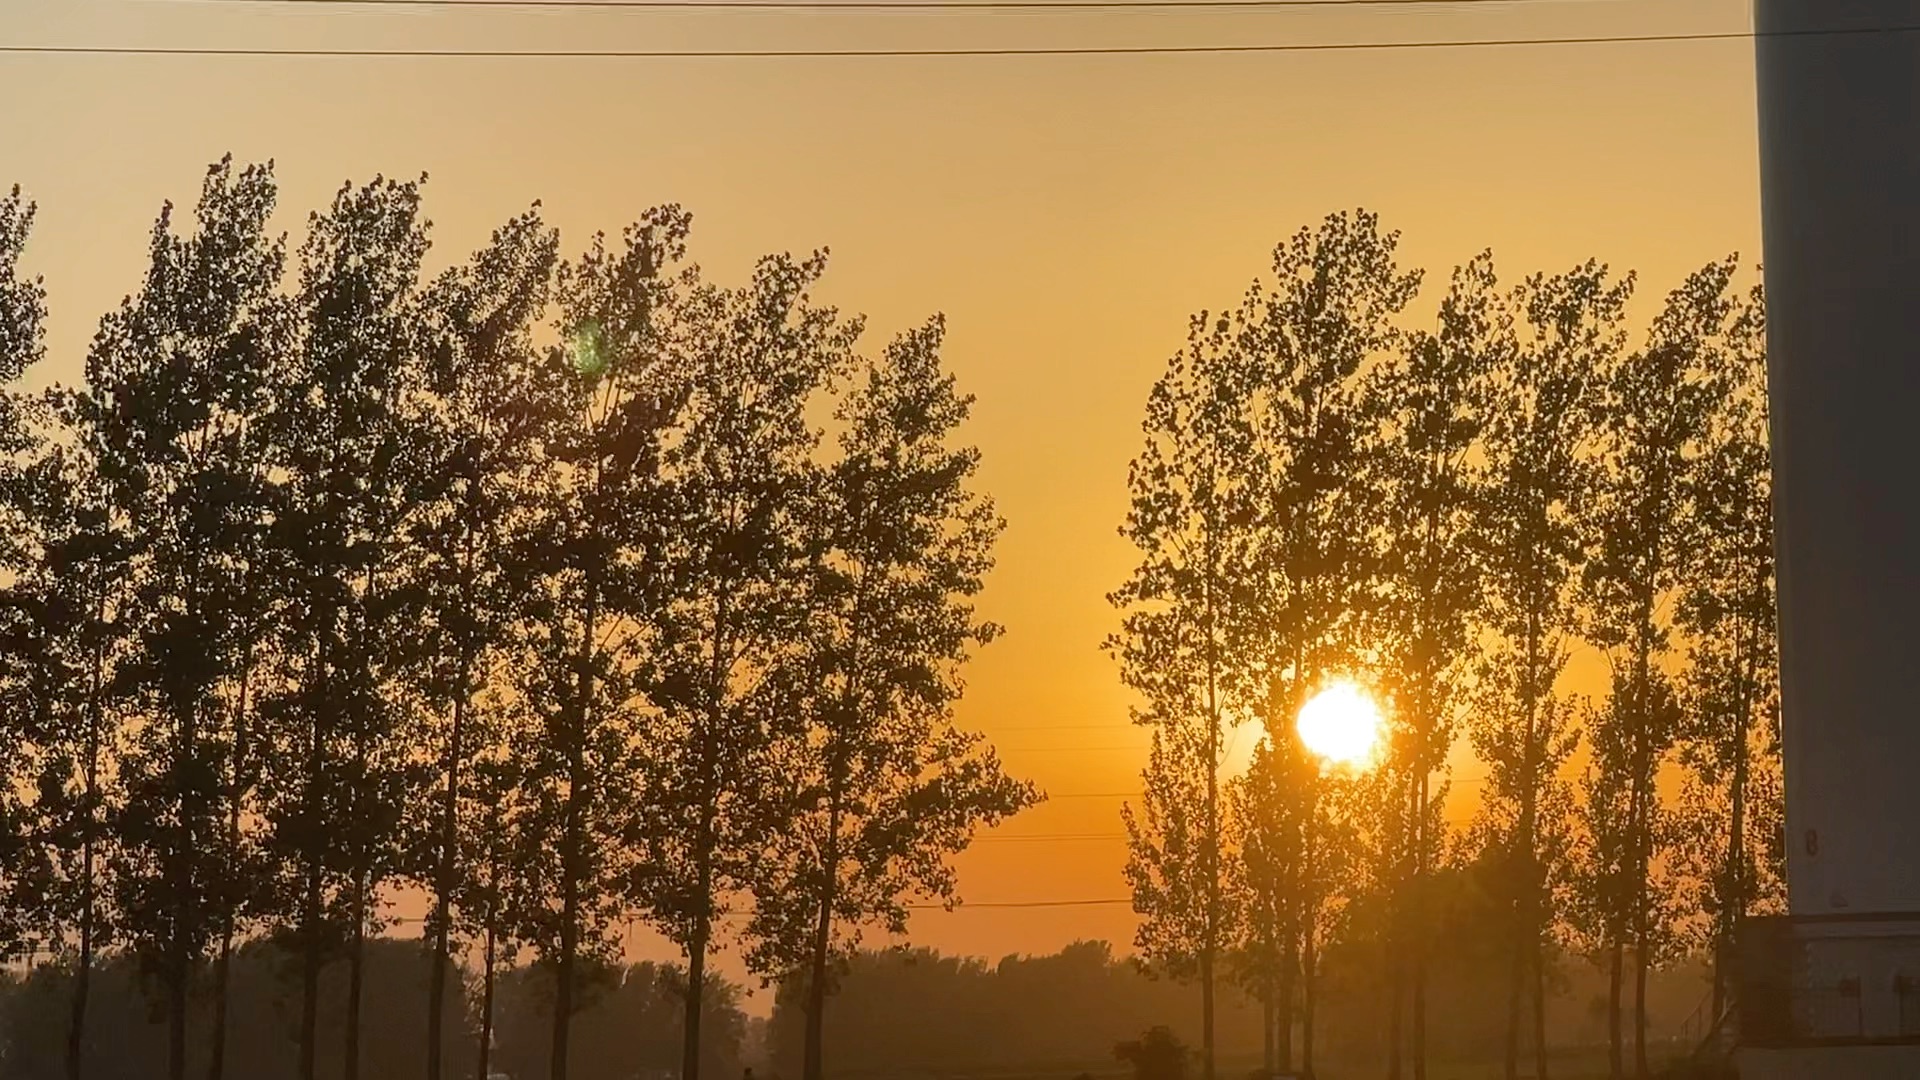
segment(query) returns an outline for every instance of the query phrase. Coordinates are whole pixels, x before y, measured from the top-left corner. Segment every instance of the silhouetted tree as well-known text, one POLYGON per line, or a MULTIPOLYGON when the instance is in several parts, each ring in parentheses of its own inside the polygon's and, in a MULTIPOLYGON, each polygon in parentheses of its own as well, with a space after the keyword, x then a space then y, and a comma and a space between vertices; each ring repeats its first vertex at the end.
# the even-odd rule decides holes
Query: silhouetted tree
MULTIPOLYGON (((1366 373, 1393 353, 1403 336, 1393 323, 1417 292, 1422 274, 1398 266, 1398 233, 1382 232, 1377 216, 1363 211, 1330 215, 1317 228, 1301 230, 1274 251, 1272 291, 1250 293, 1246 306, 1253 400, 1248 413, 1256 435, 1247 468, 1254 478, 1254 537, 1242 573, 1247 609, 1234 623, 1249 662, 1251 706, 1261 713, 1280 779, 1267 792, 1293 803, 1283 818, 1297 823, 1295 874, 1306 873, 1305 842, 1318 769, 1294 734, 1299 709, 1329 678, 1361 668, 1366 659, 1364 622, 1378 574, 1377 539, 1367 524, 1380 516, 1376 494, 1362 478, 1371 442, 1377 438, 1364 395, 1366 373)), ((1303 905, 1307 890, 1302 880, 1293 887, 1298 915, 1284 924, 1287 954, 1299 958, 1311 923, 1303 905)), ((1390 1009, 1390 1055, 1399 1054, 1400 995, 1396 991, 1390 1009)), ((1294 1013, 1292 986, 1280 979, 1280 1016, 1294 1013)))
POLYGON ((1361 467, 1374 487, 1381 535, 1372 637, 1397 722, 1392 755, 1382 764, 1404 788, 1399 807, 1391 810, 1402 850, 1396 891, 1402 898, 1399 926, 1411 983, 1410 1049, 1415 1080, 1426 1077, 1426 956, 1431 929, 1425 905, 1426 880, 1442 851, 1444 785, 1434 791, 1432 777, 1445 769, 1471 671, 1471 634, 1484 599, 1482 564, 1478 551, 1485 480, 1474 460, 1492 403, 1492 378, 1513 348, 1511 327, 1489 254, 1456 269, 1432 332, 1411 333, 1368 377, 1367 407, 1377 423, 1361 467))
MULTIPOLYGON (((49 836, 49 810, 61 826, 81 825, 80 849, 91 856, 98 776, 85 769, 86 751, 98 746, 85 737, 101 730, 87 700, 90 627, 98 629, 84 591, 68 595, 76 585, 101 583, 83 547, 67 559, 67 538, 91 533, 73 498, 75 457, 47 446, 48 403, 17 385, 44 353, 45 288, 39 279, 24 277, 19 267, 36 211, 17 186, 0 199, 0 743, 8 748, 0 763, 0 954, 11 959, 59 930, 60 892, 54 853, 73 849, 74 829, 65 826, 49 836), (80 799, 69 799, 76 763, 85 777, 80 799), (61 732, 82 737, 79 743, 57 738, 61 732)), ((92 898, 91 858, 81 868, 83 900, 92 898)), ((85 1015, 85 994, 75 992, 72 1014, 85 1015)))
POLYGON ((1590 261, 1563 274, 1531 276, 1512 296, 1517 341, 1495 373, 1496 389, 1482 447, 1488 480, 1482 520, 1488 591, 1484 622, 1489 640, 1469 739, 1488 771, 1476 827, 1483 842, 1501 853, 1514 921, 1507 997, 1508 1019, 1504 1066, 1508 1080, 1518 1077, 1523 1001, 1531 995, 1536 1075, 1547 1077, 1544 945, 1554 920, 1551 898, 1570 843, 1571 796, 1558 774, 1577 742, 1570 705, 1554 691, 1579 626, 1573 591, 1584 554, 1580 515, 1594 480, 1583 449, 1592 437, 1601 379, 1624 346, 1623 314, 1633 280, 1610 281, 1606 268, 1590 261))
POLYGON ((1130 846, 1126 872, 1140 924, 1134 941, 1145 959, 1181 980, 1198 977, 1202 1006, 1200 1059, 1203 1080, 1214 1079, 1215 1045, 1213 1026, 1216 967, 1236 925, 1223 864, 1222 758, 1228 729, 1245 715, 1230 708, 1240 668, 1230 653, 1237 559, 1246 546, 1243 529, 1250 517, 1244 469, 1253 452, 1242 339, 1255 332, 1243 311, 1233 316, 1194 315, 1187 341, 1150 392, 1143 427, 1146 443, 1129 468, 1130 510, 1121 532, 1140 553, 1133 575, 1109 599, 1122 613, 1122 629, 1106 645, 1120 662, 1122 680, 1138 697, 1131 718, 1153 732, 1140 801, 1121 808, 1130 846))
MULTIPOLYGON (((792 721, 779 694, 778 662, 802 631, 809 550, 806 528, 819 436, 806 413, 832 378, 846 371, 860 323, 812 302, 808 292, 825 268, 824 252, 800 262, 786 256, 762 258, 745 288, 698 287, 687 300, 680 325, 686 341, 684 413, 663 456, 672 523, 655 548, 667 582, 637 662, 640 681, 657 712, 645 746, 649 821, 634 845, 643 856, 633 896, 650 921, 686 953, 691 998, 702 996, 715 927, 730 894, 749 887, 756 875, 755 861, 777 828, 782 786, 773 765, 779 726, 792 721)), ((698 1080, 701 1064, 701 1011, 687 1010, 681 1080, 698 1080)))
MULTIPOLYGON (((415 828, 426 840, 412 871, 434 898, 425 933, 438 959, 430 972, 427 999, 427 1077, 441 1080, 444 1044, 441 1020, 452 963, 453 900, 473 871, 466 857, 495 843, 484 825, 462 829, 463 782, 479 760, 495 751, 497 731, 475 715, 485 682, 510 647, 526 589, 526 536, 540 505, 535 489, 545 481, 542 419, 552 416, 563 370, 531 341, 531 330, 547 302, 557 256, 557 236, 533 210, 510 221, 468 263, 442 275, 421 300, 426 345, 422 398, 416 416, 424 463, 406 542, 409 555, 401 584, 402 632, 413 639, 411 680, 423 708, 422 727, 431 728, 437 765, 436 798, 417 807, 415 828)), ((498 922, 482 915, 481 923, 497 934, 498 922)))
MULTIPOLYGON (((1660 926, 1653 881, 1665 815, 1655 787, 1656 777, 1678 734, 1673 688, 1659 665, 1670 646, 1671 622, 1663 603, 1682 584, 1690 538, 1686 502, 1713 401, 1705 378, 1709 355, 1722 347, 1735 301, 1727 294, 1734 263, 1728 259, 1695 273, 1669 296, 1643 347, 1624 356, 1603 375, 1597 484, 1590 519, 1592 553, 1583 574, 1590 638, 1613 656, 1613 691, 1592 738, 1601 800, 1624 799, 1624 806, 1588 812, 1595 827, 1620 834, 1598 839, 1600 879, 1617 883, 1605 889, 1610 962, 1617 969, 1629 944, 1633 948, 1635 993, 1635 1074, 1647 1077, 1644 989, 1660 926)), ((1612 1041, 1616 1078, 1621 1070, 1617 1016, 1612 1041)), ((1617 975, 1609 1009, 1618 1014, 1617 975)))
POLYGON ((566 1080, 577 961, 609 949, 608 932, 633 873, 634 835, 650 828, 634 814, 658 801, 634 761, 642 718, 628 666, 652 647, 665 567, 664 538, 673 534, 663 499, 662 456, 687 393, 686 359, 673 330, 677 316, 673 265, 683 256, 689 218, 677 207, 656 208, 626 230, 622 250, 611 253, 600 236, 580 259, 562 267, 556 284, 564 342, 549 353, 549 363, 565 376, 548 417, 545 487, 526 541, 530 554, 526 624, 510 682, 528 722, 514 725, 523 796, 520 835, 542 838, 516 855, 526 886, 526 935, 555 981, 548 1067, 553 1080, 566 1080))
POLYGON ((1685 842, 1696 851, 1718 845, 1719 850, 1700 858, 1697 904, 1710 921, 1714 1017, 1726 1009, 1727 963, 1744 917, 1780 877, 1777 833, 1781 818, 1778 762, 1780 743, 1772 511, 1767 423, 1764 296, 1756 285, 1734 313, 1724 347, 1704 356, 1713 405, 1706 427, 1702 459, 1690 475, 1686 498, 1692 527, 1677 620, 1687 643, 1687 669, 1681 693, 1687 716, 1681 755, 1695 787, 1686 820, 1685 842))
MULTIPOLYGON (((684 968, 656 963, 620 964, 595 960, 581 964, 570 1067, 578 1080, 624 1080, 675 1075, 679 1069, 687 998, 684 968)), ((506 972, 501 978, 499 1067, 517 1080, 547 1080, 545 1034, 551 1027, 552 977, 534 967, 506 972)), ((740 1008, 741 988, 715 975, 708 980, 703 998, 703 1065, 715 1075, 738 1075, 741 1066, 746 1019, 740 1008)))
POLYGON ((877 924, 904 936, 910 898, 952 901, 956 883, 946 857, 965 848, 976 828, 992 825, 1037 800, 1033 788, 1008 778, 980 736, 953 727, 952 710, 963 689, 959 671, 974 646, 990 641, 1000 628, 975 618, 972 601, 992 563, 992 545, 1002 525, 990 501, 970 488, 979 452, 950 444, 971 406, 939 363, 944 324, 937 319, 891 342, 882 359, 861 371, 835 414, 842 427, 838 458, 819 475, 808 528, 813 535, 805 623, 792 666, 775 677, 805 722, 779 746, 781 769, 796 796, 772 841, 774 859, 754 882, 749 963, 770 976, 804 968, 807 988, 803 1079, 821 1080, 824 1012, 835 968, 859 945, 862 927, 877 924))
POLYGON ((391 592, 395 538, 405 519, 407 480, 416 468, 401 411, 414 364, 415 288, 427 241, 419 210, 419 184, 378 180, 360 187, 344 186, 326 212, 313 215, 300 255, 300 283, 292 303, 296 337, 277 368, 279 391, 270 415, 268 459, 276 476, 273 551, 282 615, 276 622, 277 691, 263 719, 272 743, 262 781, 266 842, 280 869, 286 916, 301 963, 300 1080, 315 1076, 320 970, 329 953, 344 948, 349 964, 344 1050, 348 1080, 357 1075, 364 945, 373 894, 381 879, 400 870, 397 843, 410 751, 399 741, 401 712, 389 691, 394 666, 391 592))
MULTIPOLYGON (((133 564, 120 621, 129 641, 112 690, 123 706, 125 750, 116 766, 123 799, 116 816, 116 890, 129 943, 163 986, 168 1027, 168 1076, 180 1080, 186 1072, 191 979, 218 920, 215 883, 227 872, 223 850, 231 687, 238 684, 233 613, 243 574, 243 541, 262 514, 252 427, 263 407, 275 342, 282 249, 264 230, 275 200, 271 173, 262 166, 236 172, 224 160, 206 175, 192 236, 175 236, 169 207, 152 231, 150 267, 141 290, 101 323, 88 358, 86 383, 63 407, 106 503, 103 529, 122 529, 133 564)), ((82 592, 98 614, 107 611, 103 586, 82 592)), ((98 698, 86 714, 97 724, 98 698)))

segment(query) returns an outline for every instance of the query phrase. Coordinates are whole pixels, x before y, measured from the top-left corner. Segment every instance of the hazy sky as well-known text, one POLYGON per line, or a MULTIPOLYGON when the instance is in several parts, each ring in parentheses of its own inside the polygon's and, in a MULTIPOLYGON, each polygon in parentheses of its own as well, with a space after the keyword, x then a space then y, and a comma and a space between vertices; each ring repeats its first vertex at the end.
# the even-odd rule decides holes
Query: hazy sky
MULTIPOLYGON (((1010 523, 983 608, 1010 631, 971 666, 963 719, 995 736, 1010 767, 1059 796, 1134 791, 1144 754, 1110 662, 1097 647, 1116 622, 1103 596, 1127 574, 1130 551, 1116 535, 1145 393, 1197 309, 1233 303, 1278 239, 1334 210, 1365 206, 1405 233, 1405 261, 1429 268, 1430 294, 1455 263, 1491 246, 1507 278, 1595 257, 1641 273, 1640 317, 1689 270, 1726 253, 1759 254, 1751 43, 1733 41, 1261 55, 852 59, 296 59, 0 55, 0 184, 20 182, 41 207, 27 266, 46 277, 53 314, 45 378, 74 379, 94 321, 139 282, 147 232, 163 198, 190 205, 206 165, 223 154, 277 161, 284 226, 292 230, 344 180, 427 173, 436 267, 466 256, 500 222, 538 198, 570 250, 668 200, 694 211, 693 257, 722 281, 739 282, 760 252, 832 248, 825 299, 870 316, 870 346, 938 310, 949 315, 949 360, 978 402, 972 434, 984 450, 983 481, 1010 523)), ((1742 0, 1569 0, 1214 14, 767 14, 296 7, 201 0, 0 0, 0 43, 398 48, 718 49, 1128 45, 1540 37, 1746 30, 1742 0)), ((1117 798, 1061 798, 1006 825, 962 860, 963 895, 984 902, 1124 897, 1117 798), (1022 833, 1093 838, 1017 841, 1022 833)), ((923 914, 914 941, 983 955, 1050 950, 1078 937, 1130 940, 1132 915, 1116 906, 923 914)))

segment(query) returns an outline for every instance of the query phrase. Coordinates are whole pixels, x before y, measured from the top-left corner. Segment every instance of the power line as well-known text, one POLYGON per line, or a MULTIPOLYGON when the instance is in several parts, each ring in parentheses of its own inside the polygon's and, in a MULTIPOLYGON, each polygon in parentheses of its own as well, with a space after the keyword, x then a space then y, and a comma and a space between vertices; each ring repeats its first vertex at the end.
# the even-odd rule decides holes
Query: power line
POLYGON ((1118 10, 1383 8, 1521 6, 1530 4, 1616 2, 1620 0, 183 0, 216 5, 267 5, 289 7, 401 7, 461 9, 510 8, 514 9, 696 11, 740 10, 927 11, 958 10, 1118 10))
POLYGON ((811 59, 844 58, 951 58, 1259 54, 1383 51, 1429 51, 1458 49, 1744 41, 1761 37, 1798 37, 1920 32, 1920 26, 1867 29, 1765 32, 1744 31, 1568 37, 1174 46, 1105 46, 934 48, 707 50, 485 49, 370 49, 306 47, 120 46, 85 46, 0 44, 0 55, 403 59, 811 59))

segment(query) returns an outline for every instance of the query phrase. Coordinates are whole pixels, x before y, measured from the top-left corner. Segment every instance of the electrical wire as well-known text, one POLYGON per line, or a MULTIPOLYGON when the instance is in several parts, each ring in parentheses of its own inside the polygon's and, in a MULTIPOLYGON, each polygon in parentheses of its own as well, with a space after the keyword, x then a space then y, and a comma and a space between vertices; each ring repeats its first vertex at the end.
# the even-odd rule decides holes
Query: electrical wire
POLYGON ((1422 51, 1493 48, 1746 41, 1764 38, 1842 37, 1920 32, 1920 25, 1908 26, 1755 32, 1749 31, 1477 39, 1197 45, 1185 46, 1071 46, 1049 47, 777 49, 761 50, 715 49, 666 50, 646 49, 372 49, 305 47, 102 46, 0 43, 0 55, 416 59, 732 59, 1024 57, 1264 54, 1379 51, 1422 51))
POLYGON ((933 11, 968 10, 1079 10, 1284 9, 1393 8, 1515 6, 1550 3, 1617 3, 1623 0, 174 0, 180 2, 233 6, 330 7, 400 7, 462 9, 506 8, 567 10, 722 11, 726 10, 933 11))
MULTIPOLYGON (((1029 57, 1265 54, 1451 50, 1460 49, 1742 41, 1760 36, 1749 30, 1699 33, 1484 39, 1154 46, 1086 46, 945 48, 685 49, 370 49, 314 47, 115 46, 0 44, 0 55, 89 56, 407 59, 766 59, 1029 57)), ((1897 32, 1915 32, 1920 26, 1871 30, 1825 31, 1821 34, 1897 32)))

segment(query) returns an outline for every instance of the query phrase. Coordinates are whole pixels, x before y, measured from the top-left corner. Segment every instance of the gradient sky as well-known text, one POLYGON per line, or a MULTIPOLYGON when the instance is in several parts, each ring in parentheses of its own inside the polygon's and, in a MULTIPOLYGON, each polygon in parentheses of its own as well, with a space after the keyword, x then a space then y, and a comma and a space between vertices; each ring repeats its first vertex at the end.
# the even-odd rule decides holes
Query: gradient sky
MULTIPOLYGON (((1640 318, 1691 269, 1729 252, 1758 255, 1759 229, 1751 43, 1736 41, 1260 55, 862 59, 288 59, 0 55, 0 184, 20 182, 41 206, 26 265, 46 277, 52 310, 46 379, 75 379, 93 322, 139 282, 147 232, 163 198, 190 205, 206 165, 223 154, 277 161, 284 227, 292 230, 344 180, 427 173, 436 270, 477 248, 492 227, 539 198, 570 251, 665 201, 694 211, 693 257, 722 281, 739 282, 760 252, 832 247, 823 298, 870 316, 870 346, 938 310, 949 315, 949 361, 978 401, 972 435, 985 451, 982 480, 1010 522, 983 608, 1010 631, 972 664, 962 719, 994 736, 1011 768, 1060 796, 1134 791, 1145 747, 1100 641, 1116 623, 1103 597, 1129 570, 1130 550, 1116 534, 1145 394, 1197 309, 1233 303, 1278 239, 1334 210, 1365 206, 1405 233, 1405 262, 1429 268, 1429 301, 1453 265, 1490 246, 1508 279, 1594 257, 1641 273, 1640 318)), ((1403 9, 1178 14, 781 14, 324 8, 195 0, 0 0, 0 43, 86 45, 723 49, 1183 44, 1577 36, 1746 30, 1743 0, 1541 0, 1403 9)), ((961 859, 964 897, 984 902, 1124 897, 1117 799, 1064 797, 1019 817, 961 859)), ((1129 941, 1133 916, 1120 906, 922 913, 914 941, 985 956, 1051 950, 1079 937, 1129 941)), ((1576 658, 1575 681, 1592 682, 1595 659, 1576 658)), ((1478 768, 1461 765, 1463 800, 1478 768)))

